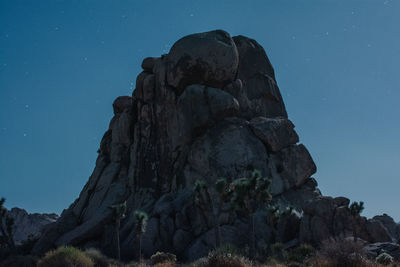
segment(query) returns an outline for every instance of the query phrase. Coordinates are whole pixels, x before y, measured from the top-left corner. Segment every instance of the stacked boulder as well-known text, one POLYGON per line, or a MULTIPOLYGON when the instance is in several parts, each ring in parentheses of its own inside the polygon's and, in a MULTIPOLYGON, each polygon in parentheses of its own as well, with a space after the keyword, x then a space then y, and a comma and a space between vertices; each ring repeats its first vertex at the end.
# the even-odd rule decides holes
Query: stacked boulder
MULTIPOLYGON (((214 229, 209 217, 194 202, 193 186, 196 180, 203 179, 211 185, 220 177, 225 177, 229 180, 248 176, 250 171, 256 169, 272 180, 271 191, 275 204, 294 207, 293 213, 280 221, 276 230, 268 223, 268 214, 261 210, 255 216, 257 246, 260 250, 277 239, 292 245, 306 242, 318 245, 323 239, 340 235, 351 235, 355 232, 369 242, 388 241, 391 237, 381 220, 368 220, 352 216, 347 209, 349 199, 324 197, 317 188, 317 181, 311 177, 316 171, 316 166, 304 145, 300 144, 292 122, 288 120, 285 106, 276 81, 273 68, 264 50, 255 40, 242 36, 231 37, 226 31, 219 30, 186 36, 175 43, 168 54, 158 58, 145 58, 142 64, 143 71, 137 76, 136 87, 132 96, 118 97, 113 104, 114 116, 101 142, 95 169, 77 200, 63 212, 60 219, 46 228, 42 237, 34 248, 34 253, 42 253, 56 246, 67 244, 83 247, 97 247, 107 254, 111 254, 115 243, 112 216, 109 206, 127 201, 127 218, 121 221, 122 258, 132 259, 137 245, 133 218, 135 210, 145 210, 150 216, 147 230, 143 237, 143 252, 148 257, 156 251, 174 252, 181 260, 193 260, 205 255, 214 247, 214 229)), ((226 211, 220 217, 222 243, 229 242, 243 248, 248 242, 249 217, 234 211, 226 211)))

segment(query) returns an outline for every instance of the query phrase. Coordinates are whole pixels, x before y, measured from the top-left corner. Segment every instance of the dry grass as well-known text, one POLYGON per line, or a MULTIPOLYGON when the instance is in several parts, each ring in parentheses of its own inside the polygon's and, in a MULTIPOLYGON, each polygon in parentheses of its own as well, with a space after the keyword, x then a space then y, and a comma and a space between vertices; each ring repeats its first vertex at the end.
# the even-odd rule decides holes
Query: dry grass
POLYGON ((176 255, 175 255, 171 253, 161 252, 157 252, 151 256, 151 263, 153 266, 162 267, 173 267, 176 263, 176 255))
POLYGON ((161 263, 157 263, 151 266, 158 267, 171 267, 175 266, 175 262, 169 261, 165 261, 161 263))
POLYGON ((109 267, 111 264, 109 259, 105 256, 98 250, 93 248, 92 248, 85 250, 85 254, 92 259, 93 262, 95 267, 109 267))
MULTIPOLYGON (((48 252, 39 262, 37 266, 42 267, 54 266, 65 267, 85 267, 89 266, 110 267, 171 267, 175 266, 188 267, 278 267, 293 266, 304 267, 308 266, 313 267, 376 267, 393 266, 400 267, 400 262, 394 262, 387 265, 378 262, 374 259, 367 259, 362 244, 349 240, 324 241, 319 251, 314 252, 312 247, 306 245, 287 251, 288 257, 283 261, 273 257, 270 257, 267 262, 262 263, 250 260, 244 256, 240 255, 238 251, 232 246, 223 246, 209 253, 209 255, 198 260, 192 263, 182 264, 177 264, 175 255, 161 252, 157 253, 150 259, 139 262, 124 263, 116 260, 108 258, 99 251, 95 249, 90 249, 83 252, 77 248, 69 247, 61 247, 56 250, 48 252)), ((9 257, 8 261, 0 263, 0 266, 4 266, 9 267, 14 266, 25 267, 36 266, 36 259, 31 256, 18 256, 14 257, 9 257)))
POLYGON ((311 266, 322 267, 365 267, 370 266, 363 249, 363 244, 349 240, 327 240, 322 244, 321 248, 311 260, 310 262, 309 262, 311 266))
POLYGON ((58 249, 47 252, 43 258, 38 261, 38 267, 55 267, 53 266, 62 267, 94 267, 94 263, 90 257, 80 250, 76 248, 67 246, 65 247, 59 247, 58 249))

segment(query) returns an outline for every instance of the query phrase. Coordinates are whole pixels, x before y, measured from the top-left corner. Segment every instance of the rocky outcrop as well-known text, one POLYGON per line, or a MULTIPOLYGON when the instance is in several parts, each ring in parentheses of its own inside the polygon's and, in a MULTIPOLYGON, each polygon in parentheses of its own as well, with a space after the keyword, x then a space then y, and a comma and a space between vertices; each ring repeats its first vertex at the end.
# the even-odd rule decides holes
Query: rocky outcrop
POLYGON ((373 219, 378 221, 381 222, 388 231, 394 240, 400 243, 400 224, 395 222, 393 219, 393 218, 386 214, 384 214, 382 215, 374 216, 373 219))
POLYGON ((369 242, 391 242, 392 238, 390 234, 383 224, 379 221, 374 219, 367 220, 365 217, 357 216, 352 216, 348 208, 349 200, 343 197, 337 198, 321 196, 315 199, 309 200, 307 204, 303 208, 304 214, 301 222, 299 235, 301 242, 313 244, 315 245, 331 237, 338 237, 345 238, 349 236, 360 238, 369 242))
POLYGON ((17 208, 13 208, 7 212, 8 216, 14 219, 13 230, 13 238, 15 243, 18 244, 23 241, 27 240, 30 235, 35 236, 39 236, 44 227, 49 224, 53 223, 60 217, 56 214, 47 214, 31 213, 31 214, 27 212, 23 209, 17 208))
POLYGON ((372 243, 365 246, 364 249, 369 257, 373 259, 374 259, 379 255, 383 253, 387 253, 393 257, 395 261, 399 261, 400 259, 400 245, 395 243, 389 242, 380 242, 378 243, 372 243))
MULTIPOLYGON (((63 212, 59 220, 46 228, 42 237, 35 246, 33 251, 40 254, 53 247, 66 244, 84 247, 97 247, 107 254, 113 254, 114 238, 113 218, 109 206, 127 201, 127 217, 121 221, 120 239, 123 259, 132 259, 137 245, 134 224, 134 211, 140 209, 150 214, 147 230, 143 237, 143 252, 147 257, 158 250, 175 253, 181 260, 192 260, 205 255, 214 245, 214 230, 212 220, 194 202, 193 187, 195 180, 202 179, 213 185, 218 177, 225 177, 229 180, 241 177, 248 177, 251 170, 258 169, 273 182, 270 187, 274 203, 282 207, 293 206, 294 210, 274 223, 269 223, 271 215, 262 210, 256 212, 254 221, 258 248, 266 248, 271 242, 280 241, 290 247, 300 242, 309 242, 317 245, 323 240, 333 236, 351 236, 356 234, 369 242, 384 242, 390 238, 389 232, 379 220, 368 220, 359 216, 352 216, 348 209, 349 200, 345 198, 332 198, 322 196, 312 175, 316 172, 316 167, 306 147, 300 143, 292 122, 288 119, 285 107, 277 84, 272 66, 264 50, 256 41, 243 36, 232 37, 226 32, 220 30, 186 36, 175 43, 168 54, 158 58, 144 58, 142 65, 143 71, 137 76, 136 87, 132 96, 118 97, 113 104, 114 114, 109 126, 101 141, 95 168, 77 200, 63 212)), ((248 242, 249 217, 244 214, 227 208, 220 216, 222 244, 227 241, 243 248, 248 242)))

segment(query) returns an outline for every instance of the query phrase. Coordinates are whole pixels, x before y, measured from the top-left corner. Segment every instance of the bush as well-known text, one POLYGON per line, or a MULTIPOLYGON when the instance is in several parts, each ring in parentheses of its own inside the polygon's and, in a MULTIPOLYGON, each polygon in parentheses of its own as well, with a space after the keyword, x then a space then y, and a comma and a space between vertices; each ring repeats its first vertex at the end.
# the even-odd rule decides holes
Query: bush
POLYGON ((225 267, 248 267, 252 266, 252 262, 246 258, 240 255, 237 250, 236 247, 230 244, 225 244, 220 247, 210 252, 207 258, 207 266, 212 267, 212 266, 225 267))
POLYGON ((301 245, 293 249, 288 252, 287 257, 288 261, 298 262, 302 263, 303 262, 309 257, 311 256, 314 250, 313 247, 307 244, 301 244, 301 245))
POLYGON ((85 249, 85 254, 91 259, 96 267, 109 267, 110 265, 109 259, 105 256, 98 250, 93 248, 91 248, 86 250, 85 249))
POLYGON ((382 253, 376 257, 376 261, 380 264, 384 265, 388 265, 392 263, 393 263, 393 257, 387 253, 383 252, 385 253, 382 253))
POLYGON ((215 255, 240 255, 239 251, 233 244, 229 243, 226 243, 213 250, 212 253, 215 255))
POLYGON ((175 255, 171 253, 159 252, 157 252, 151 256, 151 263, 152 265, 156 265, 160 267, 163 266, 174 266, 176 262, 176 255, 175 255))
POLYGON ((215 266, 222 267, 248 267, 252 266, 252 265, 251 261, 246 258, 242 256, 236 255, 232 255, 220 256, 213 255, 208 257, 208 266, 211 267, 215 266))
POLYGON ((362 244, 361 243, 343 239, 344 240, 328 240, 323 243, 320 249, 316 254, 316 256, 310 261, 313 261, 313 266, 328 267, 364 267, 370 265, 366 259, 362 244))
POLYGON ((66 246, 64 247, 59 247, 58 249, 47 252, 43 258, 38 262, 38 267, 51 267, 55 266, 60 267, 93 267, 94 264, 91 258, 79 249, 72 247, 66 246))

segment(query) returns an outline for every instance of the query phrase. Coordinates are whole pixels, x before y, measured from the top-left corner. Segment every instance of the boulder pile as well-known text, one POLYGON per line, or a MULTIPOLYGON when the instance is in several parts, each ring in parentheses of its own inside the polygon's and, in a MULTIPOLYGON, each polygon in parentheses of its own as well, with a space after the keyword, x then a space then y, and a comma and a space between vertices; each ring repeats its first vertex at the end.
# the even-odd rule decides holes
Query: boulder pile
MULTIPOLYGON (((335 198, 322 196, 312 175, 316 172, 316 167, 306 147, 300 143, 292 122, 288 119, 286 109, 275 78, 274 70, 263 48, 255 40, 242 36, 231 37, 226 31, 218 30, 186 36, 177 41, 168 54, 157 58, 145 58, 142 64, 143 71, 137 76, 136 86, 132 96, 120 96, 113 102, 114 115, 101 141, 95 168, 79 196, 62 214, 58 221, 46 227, 41 238, 34 247, 34 252, 40 254, 54 247, 66 244, 83 247, 97 247, 107 254, 112 254, 114 243, 114 225, 110 205, 127 202, 127 217, 121 221, 120 235, 122 259, 134 259, 137 245, 134 223, 134 212, 141 209, 149 214, 148 228, 142 238, 144 255, 148 257, 157 251, 173 252, 182 260, 194 260, 207 254, 214 246, 214 229, 209 217, 195 204, 193 186, 197 180, 204 180, 211 185, 221 176, 229 180, 249 176, 249 171, 258 170, 272 181, 270 188, 274 204, 284 208, 289 206, 294 208, 290 215, 280 218, 275 230, 268 221, 268 213, 261 209, 255 213, 256 249, 265 249, 270 244, 278 240, 288 247, 307 242, 316 246, 324 240, 333 237, 346 237, 355 235, 369 243, 382 242, 395 242, 399 235, 399 229, 387 218, 374 218, 369 220, 358 215, 352 215, 349 209, 349 199, 342 197, 335 198)), ((239 212, 228 210, 219 216, 222 243, 228 242, 244 248, 248 242, 249 217, 239 212)))

